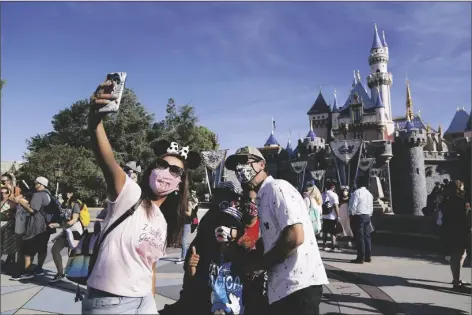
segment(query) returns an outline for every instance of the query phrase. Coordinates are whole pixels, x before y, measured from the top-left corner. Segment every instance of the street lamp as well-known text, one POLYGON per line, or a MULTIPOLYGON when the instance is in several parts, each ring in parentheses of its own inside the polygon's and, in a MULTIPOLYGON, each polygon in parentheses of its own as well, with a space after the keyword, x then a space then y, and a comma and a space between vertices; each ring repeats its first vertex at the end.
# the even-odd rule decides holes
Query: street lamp
POLYGON ((55 170, 56 184, 56 191, 55 195, 57 199, 58 196, 59 188, 59 182, 60 176, 61 178, 63 174, 63 170, 60 162, 58 162, 58 163, 55 170))

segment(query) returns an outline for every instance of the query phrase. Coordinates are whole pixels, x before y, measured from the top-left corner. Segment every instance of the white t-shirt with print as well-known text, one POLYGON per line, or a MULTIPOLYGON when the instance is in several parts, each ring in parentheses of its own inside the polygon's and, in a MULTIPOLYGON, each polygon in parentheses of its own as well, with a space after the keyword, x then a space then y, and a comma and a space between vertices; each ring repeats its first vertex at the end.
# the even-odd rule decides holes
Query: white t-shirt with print
MULTIPOLYGON (((152 289, 152 265, 164 256, 166 245, 167 223, 159 208, 154 205, 154 215, 149 219, 144 208, 140 205, 132 216, 128 218, 107 235, 101 247, 92 273, 87 283, 90 287, 117 295, 128 297, 143 297, 149 295, 152 289)), ((107 215, 103 223, 102 235, 107 228, 138 201, 141 195, 141 190, 137 183, 127 176, 125 184, 120 194, 114 202, 108 202, 107 215)))
POLYGON ((296 189, 288 181, 274 179, 270 175, 262 184, 257 197, 261 231, 265 254, 272 249, 280 237, 285 227, 299 223, 303 224, 304 230, 304 243, 298 247, 295 253, 293 254, 282 263, 275 266, 268 271, 269 278, 268 283, 268 295, 269 303, 271 304, 299 290, 315 285, 321 285, 328 284, 328 280, 320 254, 306 205, 302 197, 296 189))
POLYGON ((322 195, 323 204, 328 200, 333 208, 332 212, 331 213, 327 215, 323 215, 323 219, 331 220, 335 220, 336 218, 336 213, 334 209, 335 204, 336 205, 339 205, 339 198, 338 194, 331 190, 326 190, 322 195))

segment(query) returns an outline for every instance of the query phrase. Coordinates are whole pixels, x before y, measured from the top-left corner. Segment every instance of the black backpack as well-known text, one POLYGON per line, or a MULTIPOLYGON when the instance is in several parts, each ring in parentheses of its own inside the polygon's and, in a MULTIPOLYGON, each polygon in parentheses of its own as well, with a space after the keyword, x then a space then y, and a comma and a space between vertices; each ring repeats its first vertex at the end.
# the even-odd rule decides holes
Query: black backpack
POLYGON ((57 223, 62 224, 61 206, 58 200, 51 195, 48 191, 44 192, 49 195, 50 201, 48 205, 44 206, 42 210, 44 213, 45 218, 48 232, 52 233, 56 233, 56 228, 52 229, 47 226, 51 223, 57 223))
POLYGON ((333 208, 331 204, 330 205, 329 197, 327 198, 329 199, 325 201, 322 205, 322 213, 323 215, 327 215, 331 214, 331 213, 333 210, 333 208))

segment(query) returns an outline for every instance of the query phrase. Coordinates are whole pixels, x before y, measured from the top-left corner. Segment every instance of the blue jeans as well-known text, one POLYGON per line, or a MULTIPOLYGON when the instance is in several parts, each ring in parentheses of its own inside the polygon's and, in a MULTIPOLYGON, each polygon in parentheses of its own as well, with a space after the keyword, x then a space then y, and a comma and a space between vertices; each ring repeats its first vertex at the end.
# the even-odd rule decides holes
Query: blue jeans
POLYGON ((368 215, 354 215, 353 218, 355 228, 353 232, 356 240, 357 254, 357 259, 362 260, 367 260, 371 259, 371 231, 370 227, 371 217, 368 215))
POLYGON ((157 307, 154 298, 151 293, 144 297, 105 297, 95 296, 89 293, 84 298, 82 302, 82 314, 157 314, 157 307))
POLYGON ((182 239, 181 240, 182 245, 181 258, 183 261, 186 257, 187 253, 189 245, 190 245, 188 241, 191 233, 191 224, 185 224, 183 227, 182 239))

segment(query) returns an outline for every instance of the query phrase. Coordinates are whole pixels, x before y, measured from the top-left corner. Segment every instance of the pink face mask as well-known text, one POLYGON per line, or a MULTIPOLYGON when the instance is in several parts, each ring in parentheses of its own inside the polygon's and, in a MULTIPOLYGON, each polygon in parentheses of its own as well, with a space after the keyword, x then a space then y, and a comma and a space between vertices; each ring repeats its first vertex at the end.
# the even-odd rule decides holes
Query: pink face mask
POLYGON ((158 196, 166 196, 173 192, 178 190, 181 179, 180 177, 175 177, 170 173, 169 169, 154 169, 151 173, 149 180, 149 184, 152 191, 158 196))

